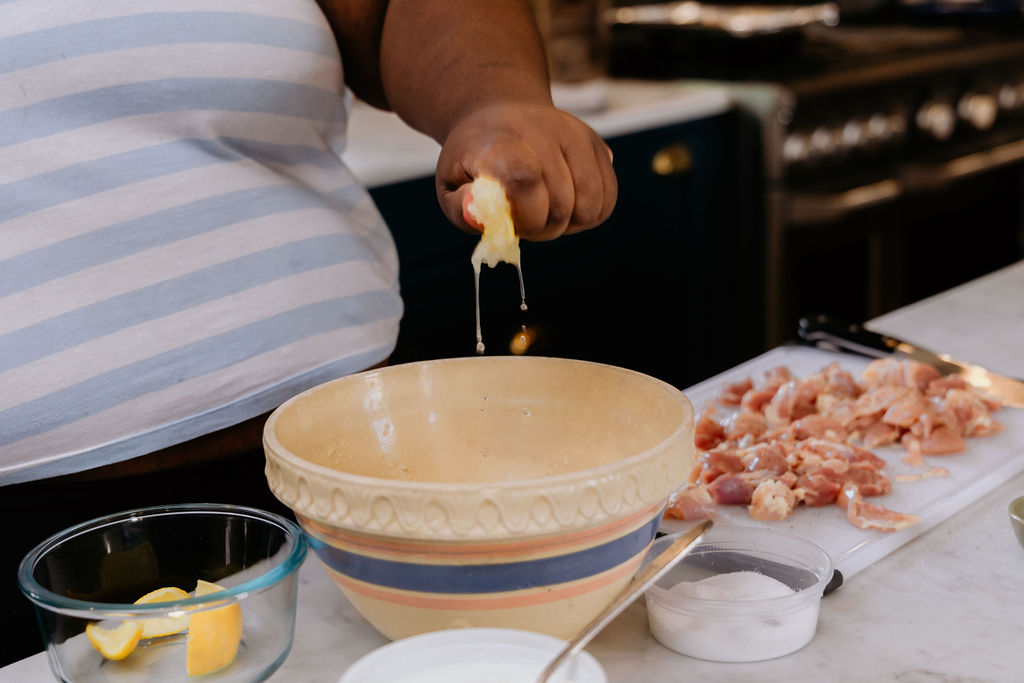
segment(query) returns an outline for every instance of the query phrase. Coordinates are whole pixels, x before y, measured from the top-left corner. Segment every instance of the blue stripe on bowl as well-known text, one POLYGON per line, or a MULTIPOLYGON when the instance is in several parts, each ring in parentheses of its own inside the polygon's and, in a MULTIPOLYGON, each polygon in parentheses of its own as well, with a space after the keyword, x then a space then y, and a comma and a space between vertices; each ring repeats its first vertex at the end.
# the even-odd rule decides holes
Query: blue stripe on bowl
POLYGON ((306 531, 313 548, 322 562, 334 571, 359 581, 401 590, 448 594, 470 594, 513 591, 563 583, 590 577, 618 566, 645 550, 655 536, 661 515, 656 515, 651 521, 636 530, 603 544, 572 553, 546 558, 516 562, 466 565, 408 563, 365 556, 334 547, 306 531))

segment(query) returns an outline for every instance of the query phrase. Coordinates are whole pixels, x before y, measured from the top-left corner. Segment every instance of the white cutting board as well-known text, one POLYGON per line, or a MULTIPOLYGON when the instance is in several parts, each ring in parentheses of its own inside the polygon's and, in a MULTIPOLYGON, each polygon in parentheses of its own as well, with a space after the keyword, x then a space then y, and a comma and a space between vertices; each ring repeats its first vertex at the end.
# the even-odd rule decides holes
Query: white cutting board
MULTIPOLYGON (((814 508, 799 506, 787 520, 761 523, 748 515, 745 506, 719 506, 714 518, 715 523, 769 527, 797 534, 815 542, 828 552, 835 566, 846 577, 850 577, 983 497, 1008 479, 1024 470, 1024 409, 1003 408, 994 413, 994 418, 1006 426, 1003 432, 991 437, 967 439, 968 449, 960 454, 924 457, 928 465, 944 467, 950 471, 949 477, 926 479, 914 482, 894 482, 889 495, 865 499, 895 511, 920 515, 922 521, 904 530, 893 532, 858 529, 847 520, 844 511, 837 505, 814 508)), ((857 377, 871 359, 799 346, 783 346, 775 349, 684 391, 698 414, 723 385, 750 377, 758 385, 768 370, 783 364, 798 378, 817 372, 834 361, 857 377)), ((891 478, 900 473, 912 474, 922 472, 899 461, 905 450, 897 445, 873 450, 889 463, 886 472, 891 478)), ((688 529, 693 523, 679 520, 663 520, 660 531, 671 533, 688 529)), ((719 405, 719 419, 728 414, 728 409, 719 405)))

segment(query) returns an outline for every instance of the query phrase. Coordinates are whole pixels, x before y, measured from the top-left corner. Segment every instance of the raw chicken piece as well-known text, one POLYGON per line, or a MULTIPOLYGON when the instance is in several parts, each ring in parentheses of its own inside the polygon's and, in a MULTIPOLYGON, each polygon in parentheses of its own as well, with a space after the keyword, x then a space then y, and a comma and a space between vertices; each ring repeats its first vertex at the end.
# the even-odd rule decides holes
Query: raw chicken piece
POLYGON ((722 448, 704 452, 698 456, 699 475, 696 481, 707 484, 724 474, 744 472, 746 466, 738 452, 734 449, 726 449, 722 448))
POLYGON ((765 433, 768 429, 768 424, 764 416, 760 413, 745 411, 741 411, 727 421, 725 428, 725 435, 728 440, 738 440, 747 435, 757 437, 765 433))
POLYGON ((922 394, 916 390, 909 390, 888 407, 882 417, 882 421, 890 425, 903 428, 908 428, 921 418, 923 413, 930 409, 930 404, 922 394))
POLYGON ((849 398, 856 398, 863 393, 863 388, 857 382, 850 372, 840 367, 837 362, 833 362, 821 371, 825 381, 824 394, 840 399, 849 398))
POLYGON ((773 475, 781 475, 789 470, 789 465, 787 459, 787 453, 784 447, 778 442, 756 444, 743 451, 740 457, 745 466, 745 469, 752 472, 757 471, 769 472, 773 475))
POLYGON ((863 433, 860 440, 862 447, 869 449, 898 442, 901 435, 901 430, 897 427, 879 420, 867 428, 863 433))
POLYGON ((819 472, 814 472, 806 475, 800 476, 794 489, 794 493, 798 501, 810 507, 819 507, 835 502, 841 488, 841 484, 819 472))
POLYGON ((688 485, 679 490, 670 498, 665 517, 686 520, 698 520, 710 517, 717 511, 717 505, 705 485, 688 485))
POLYGON ((753 384, 752 379, 748 378, 742 381, 724 386, 718 396, 718 400, 722 405, 731 406, 739 406, 744 395, 753 388, 753 384))
POLYGON ((870 389, 886 386, 892 386, 913 388, 923 393, 927 391, 929 385, 932 381, 941 377, 940 373, 932 367, 909 359, 885 358, 872 361, 862 373, 862 378, 866 387, 870 389))
POLYGON ((796 496, 790 487, 779 481, 772 479, 768 479, 759 483, 754 491, 747 509, 752 518, 761 521, 786 519, 792 512, 797 502, 796 496))
POLYGON ((771 401, 778 388, 771 388, 769 389, 753 389, 745 393, 741 401, 741 406, 744 411, 756 413, 762 412, 767 404, 771 401))
POLYGON ((793 421, 816 412, 816 399, 824 391, 825 381, 821 375, 812 375, 802 380, 791 380, 780 387, 765 408, 765 416, 769 424, 774 426, 787 425, 793 421))
POLYGON ((848 520, 860 529, 873 529, 889 532, 907 528, 921 520, 920 516, 911 514, 894 512, 882 506, 869 503, 864 501, 856 485, 850 482, 843 487, 836 501, 846 512, 848 520))
POLYGON ((906 475, 895 475, 896 481, 903 483, 913 482, 931 478, 941 478, 950 476, 947 468, 931 467, 926 471, 921 473, 906 475))
POLYGON ((789 426, 787 433, 795 440, 801 440, 813 437, 835 440, 846 440, 846 430, 838 419, 819 414, 812 414, 798 419, 789 426))
POLYGON ((695 446, 701 450, 709 450, 719 445, 727 437, 723 426, 708 415, 703 414, 695 425, 695 446))
POLYGON ((718 504, 732 505, 749 504, 756 486, 769 477, 767 473, 753 472, 723 474, 708 484, 708 490, 718 504))

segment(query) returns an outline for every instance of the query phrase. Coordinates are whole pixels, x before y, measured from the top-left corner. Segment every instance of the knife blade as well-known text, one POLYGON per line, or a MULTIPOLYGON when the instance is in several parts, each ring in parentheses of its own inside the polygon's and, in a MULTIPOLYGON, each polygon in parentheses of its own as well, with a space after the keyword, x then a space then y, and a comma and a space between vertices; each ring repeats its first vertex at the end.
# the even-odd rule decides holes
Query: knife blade
POLYGON ((892 356, 911 359, 931 366, 944 375, 959 375, 969 384, 1008 406, 1024 409, 1024 382, 992 372, 981 366, 957 360, 945 354, 940 354, 897 338, 873 332, 860 325, 822 314, 800 318, 798 333, 805 342, 818 347, 843 350, 871 357, 881 358, 892 356))

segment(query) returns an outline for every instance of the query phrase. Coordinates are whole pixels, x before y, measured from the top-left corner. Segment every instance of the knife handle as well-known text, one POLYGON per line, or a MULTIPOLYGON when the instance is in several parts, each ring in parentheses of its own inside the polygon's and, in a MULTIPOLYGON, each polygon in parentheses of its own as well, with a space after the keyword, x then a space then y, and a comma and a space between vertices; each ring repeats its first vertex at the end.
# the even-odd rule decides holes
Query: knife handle
POLYGON ((798 334, 808 344, 825 348, 840 349, 868 356, 879 358, 892 355, 901 341, 871 331, 858 324, 851 323, 823 313, 810 316, 802 317, 799 321, 798 334))

